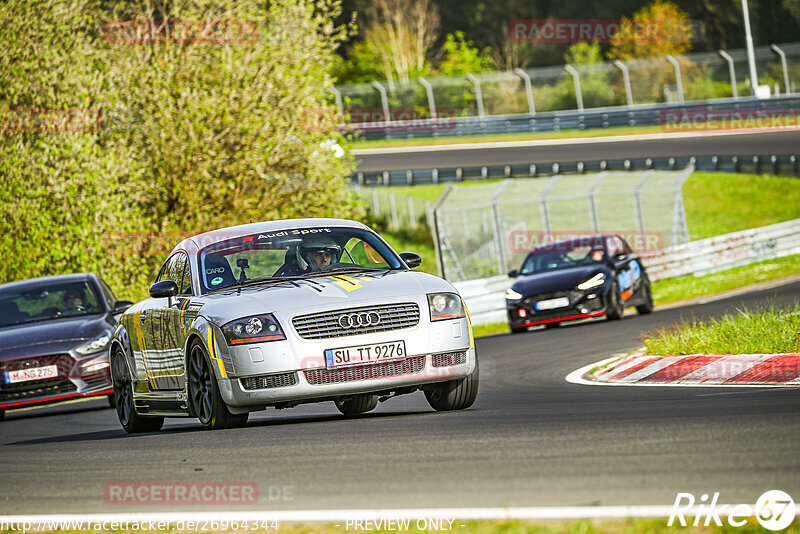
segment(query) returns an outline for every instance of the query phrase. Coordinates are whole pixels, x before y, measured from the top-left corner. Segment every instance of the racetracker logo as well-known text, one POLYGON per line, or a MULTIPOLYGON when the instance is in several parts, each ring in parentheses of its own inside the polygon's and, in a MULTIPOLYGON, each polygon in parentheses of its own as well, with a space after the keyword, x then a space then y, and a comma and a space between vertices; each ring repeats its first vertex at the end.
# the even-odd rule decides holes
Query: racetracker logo
POLYGON ((678 520, 681 526, 687 526, 687 521, 685 516, 694 513, 695 517, 692 526, 697 527, 704 518, 703 526, 710 526, 711 522, 716 526, 723 527, 722 517, 727 517, 728 524, 732 527, 740 527, 747 524, 747 518, 754 516, 760 525, 767 530, 776 531, 784 529, 791 524, 794 519, 796 510, 795 503, 788 494, 780 490, 770 490, 760 496, 754 506, 746 504, 732 505, 718 505, 719 493, 715 493, 709 502, 709 494, 703 494, 700 498, 698 506, 694 506, 696 501, 694 495, 689 493, 678 493, 667 525, 672 528, 674 520, 678 520))
POLYGON ((259 489, 256 483, 252 482, 114 482, 106 484, 104 491, 104 499, 107 504, 116 505, 251 505, 259 502, 259 489))
POLYGON ((777 128, 794 129, 800 127, 800 110, 791 109, 779 110, 749 110, 722 109, 718 110, 697 110, 693 111, 671 110, 661 111, 659 117, 659 125, 663 131, 695 131, 712 130, 777 128))
POLYGON ((31 109, 16 109, 0 111, 0 132, 7 133, 13 132, 36 133, 93 132, 98 131, 102 125, 101 113, 96 109, 80 108, 52 109, 42 108, 33 108, 31 109))
POLYGON ((105 39, 112 44, 143 45, 162 44, 170 43, 175 44, 213 44, 218 45, 252 43, 257 41, 259 37, 259 30, 256 22, 241 20, 206 20, 166 21, 147 20, 143 21, 116 21, 108 23, 104 28, 105 39))
MULTIPOLYGON (((607 43, 618 38, 626 41, 641 42, 653 42, 676 41, 684 39, 688 33, 685 28, 679 28, 676 32, 657 22, 633 20, 571 19, 530 19, 528 20, 514 20, 509 23, 508 32, 513 43, 540 43, 561 44, 582 42, 587 43, 607 43)), ((704 33, 701 21, 692 21, 691 37, 693 42, 704 33)))
MULTIPOLYGON (((554 244, 545 252, 568 252, 577 247, 604 248, 603 238, 593 230, 572 230, 560 231, 554 230, 550 232, 540 231, 516 230, 509 233, 508 238, 509 251, 513 254, 526 254, 536 248, 545 245, 554 244), (570 240, 560 245, 556 245, 556 242, 570 240)), ((623 230, 603 232, 605 234, 611 234, 620 236, 629 244, 634 251, 639 252, 662 250, 665 244, 665 238, 663 233, 654 231, 623 230)))

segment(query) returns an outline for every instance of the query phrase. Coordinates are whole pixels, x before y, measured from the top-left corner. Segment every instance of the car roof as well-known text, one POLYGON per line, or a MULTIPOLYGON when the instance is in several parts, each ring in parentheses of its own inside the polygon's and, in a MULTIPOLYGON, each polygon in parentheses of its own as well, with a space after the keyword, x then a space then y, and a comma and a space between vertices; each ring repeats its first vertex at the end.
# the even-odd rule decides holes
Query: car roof
POLYGON ((615 234, 586 234, 547 243, 533 248, 530 253, 546 252, 556 250, 565 245, 574 246, 578 245, 589 246, 597 246, 605 248, 605 239, 609 237, 615 236, 615 234))
POLYGON ((38 286, 43 283, 57 283, 95 280, 100 277, 95 273, 70 273, 72 274, 57 275, 41 277, 12 282, 0 285, 0 290, 15 290, 38 286))
POLYGON ((181 250, 196 252, 205 247, 217 242, 263 232, 272 232, 289 229, 327 226, 332 227, 345 227, 369 230, 369 227, 359 222, 345 219, 327 218, 298 218, 259 222, 240 225, 213 230, 192 236, 179 243, 172 251, 181 250))

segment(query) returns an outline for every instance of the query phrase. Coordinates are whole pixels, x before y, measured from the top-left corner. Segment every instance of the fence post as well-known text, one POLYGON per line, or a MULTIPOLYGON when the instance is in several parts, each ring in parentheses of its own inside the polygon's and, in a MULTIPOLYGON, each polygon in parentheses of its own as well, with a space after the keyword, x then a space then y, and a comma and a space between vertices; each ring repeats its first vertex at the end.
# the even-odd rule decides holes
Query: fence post
POLYGON ((552 230, 550 226, 550 221, 547 203, 547 197, 551 192, 562 176, 558 174, 554 174, 544 191, 542 193, 540 200, 540 205, 544 234, 545 234, 543 239, 547 239, 551 237, 552 230))
POLYGON ((679 236, 681 239, 681 243, 686 243, 689 241, 688 228, 683 201, 682 191, 682 187, 689 178, 696 168, 691 163, 684 171, 683 175, 677 183, 675 187, 673 210, 673 246, 679 244, 677 241, 679 236))
POLYGON ((417 223, 414 211, 414 204, 412 196, 407 196, 408 211, 408 215, 410 223, 411 228, 417 228, 417 223))
POLYGON ((566 64, 564 68, 573 78, 576 96, 577 104, 577 111, 583 111, 583 105, 582 94, 581 90, 580 77, 578 72, 573 66, 566 64))
POLYGON ((729 75, 731 80, 732 94, 734 99, 738 98, 738 89, 736 80, 735 75, 735 71, 734 60, 728 53, 723 50, 719 50, 718 52, 720 56, 728 62, 729 68, 729 75))
POLYGON ((633 99, 631 85, 630 80, 629 71, 626 65, 619 60, 614 60, 613 64, 622 71, 627 103, 628 107, 633 107, 634 104, 633 99))
POLYGON ((677 89, 680 104, 681 103, 685 102, 684 95, 680 65, 676 58, 670 54, 666 54, 666 59, 673 65, 676 79, 677 89))
POLYGON ((506 179, 501 184, 491 198, 491 206, 493 217, 493 228, 498 251, 498 276, 507 273, 507 261, 504 247, 503 234, 499 211, 497 203, 497 199, 503 194, 512 181, 511 179, 506 179))
POLYGON ((791 94, 791 90, 790 85, 788 71, 786 56, 783 50, 776 45, 771 43, 771 49, 780 57, 784 79, 785 94, 791 94))
POLYGON ((433 89, 430 83, 425 79, 425 78, 421 77, 417 79, 422 86, 426 89, 427 97, 429 108, 430 116, 432 119, 436 119, 437 115, 434 96, 433 89))
POLYGON ((595 181, 590 188, 588 193, 589 195, 589 200, 590 214, 592 222, 592 228, 594 232, 599 232, 599 222, 595 200, 595 192, 608 173, 606 171, 599 173, 595 181))
POLYGON ((452 184, 448 184, 442 192, 430 211, 432 215, 433 223, 431 227, 437 261, 438 273, 441 278, 445 278, 444 257, 441 249, 440 238, 440 233, 438 223, 438 211, 454 187, 452 184))
POLYGON ((380 94, 381 98, 382 106, 384 117, 384 121, 387 123, 391 122, 391 117, 389 109, 387 92, 384 86, 380 83, 376 81, 372 81, 372 86, 376 88, 380 94))
POLYGON ((343 106, 343 101, 341 92, 334 86, 329 89, 334 93, 337 107, 340 119, 340 124, 344 125, 345 121, 343 106))
POLYGON ((391 214, 391 220, 392 226, 395 231, 399 229, 399 222, 395 195, 394 191, 389 193, 389 198, 391 214))
POLYGON ((378 191, 377 189, 373 189, 372 194, 372 198, 373 202, 372 209, 373 213, 376 218, 380 216, 380 208, 379 204, 378 191))
POLYGON ((634 189, 634 206, 637 222, 639 233, 644 235, 645 227, 641 203, 640 192, 649 178, 654 174, 655 170, 651 170, 644 173, 644 175, 636 185, 634 189))
POLYGON ((534 98, 533 96, 530 75, 524 70, 520 68, 516 68, 514 71, 517 75, 521 77, 524 83, 525 87, 529 110, 529 114, 532 116, 536 115, 534 98))
POLYGON ((472 73, 467 73, 466 77, 473 85, 475 89, 476 98, 477 102, 478 112, 479 117, 484 118, 484 109, 482 93, 480 82, 472 73))

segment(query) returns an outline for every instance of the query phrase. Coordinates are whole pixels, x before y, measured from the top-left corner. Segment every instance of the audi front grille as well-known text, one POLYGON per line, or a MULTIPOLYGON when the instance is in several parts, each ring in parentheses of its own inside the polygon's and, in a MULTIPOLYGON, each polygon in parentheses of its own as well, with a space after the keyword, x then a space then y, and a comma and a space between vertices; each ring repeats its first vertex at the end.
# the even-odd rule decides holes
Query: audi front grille
POLYGON ((420 373, 425 368, 425 356, 416 356, 403 360, 338 369, 316 369, 303 371, 307 382, 311 385, 322 385, 399 376, 420 373))
POLYGON ((411 327, 417 325, 420 319, 420 311, 418 305, 414 303, 397 304, 345 309, 322 313, 299 316, 293 319, 292 323, 298 335, 305 339, 323 339, 394 330, 411 327))
POLYGON ((239 380, 245 390, 270 389, 282 387, 287 387, 296 385, 298 381, 297 375, 294 371, 289 373, 283 373, 242 378, 239 380))
POLYGON ((467 361, 466 351, 456 351, 458 352, 453 352, 434 354, 432 356, 432 363, 433 367, 444 367, 463 364, 467 361))

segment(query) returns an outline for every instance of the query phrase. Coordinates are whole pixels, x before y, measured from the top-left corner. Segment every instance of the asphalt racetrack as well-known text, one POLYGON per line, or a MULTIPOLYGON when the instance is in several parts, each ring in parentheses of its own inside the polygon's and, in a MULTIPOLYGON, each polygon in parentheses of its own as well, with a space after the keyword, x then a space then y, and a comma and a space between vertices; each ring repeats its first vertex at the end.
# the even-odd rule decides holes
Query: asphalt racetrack
POLYGON ((360 172, 380 172, 386 170, 406 170, 504 165, 519 165, 539 163, 590 161, 632 158, 652 158, 694 156, 770 155, 774 154, 787 155, 797 154, 800 150, 800 130, 795 129, 784 132, 716 134, 699 134, 691 133, 686 137, 676 137, 668 135, 623 136, 618 138, 553 140, 534 141, 527 144, 511 142, 488 148, 472 145, 443 147, 431 146, 404 149, 370 149, 353 151, 360 172))
POLYGON ((4 514, 167 511, 167 506, 114 506, 103 501, 105 484, 136 481, 256 482, 260 493, 256 509, 267 510, 603 505, 672 505, 678 492, 720 494, 719 503, 753 503, 766 490, 779 489, 800 497, 800 391, 796 388, 713 388, 589 386, 566 383, 565 376, 575 369, 638 346, 642 332, 686 318, 718 314, 744 304, 795 303, 800 299, 800 282, 714 302, 638 316, 631 310, 620 323, 602 321, 516 335, 499 335, 477 340, 481 369, 481 389, 475 406, 463 412, 434 413, 420 393, 389 400, 372 413, 349 420, 339 415, 332 403, 252 414, 247 428, 205 432, 191 419, 171 419, 159 433, 126 436, 104 399, 10 413, 0 425, 0 509, 4 514))

